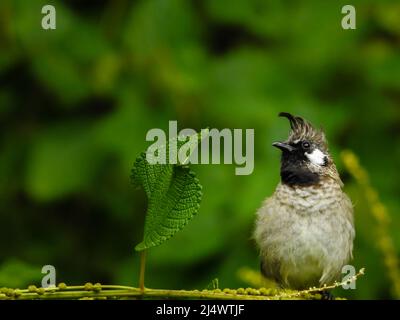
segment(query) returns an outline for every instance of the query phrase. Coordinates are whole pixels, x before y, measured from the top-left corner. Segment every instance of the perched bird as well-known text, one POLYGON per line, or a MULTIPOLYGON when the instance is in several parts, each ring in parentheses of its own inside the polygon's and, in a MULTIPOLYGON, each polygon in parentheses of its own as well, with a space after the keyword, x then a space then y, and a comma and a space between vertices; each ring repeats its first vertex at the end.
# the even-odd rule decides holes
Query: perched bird
POLYGON ((319 287, 325 284, 330 284, 342 278, 341 269, 352 258, 353 242, 355 235, 353 220, 353 206, 347 195, 342 190, 343 184, 333 161, 328 151, 327 142, 323 131, 315 128, 303 118, 286 113, 280 113, 279 116, 287 118, 290 122, 291 129, 288 139, 284 142, 276 142, 272 144, 282 151, 280 172, 281 180, 272 196, 266 199, 257 213, 254 237, 260 249, 261 265, 261 271, 265 277, 273 280, 283 288, 299 289, 306 289, 314 286, 319 287))

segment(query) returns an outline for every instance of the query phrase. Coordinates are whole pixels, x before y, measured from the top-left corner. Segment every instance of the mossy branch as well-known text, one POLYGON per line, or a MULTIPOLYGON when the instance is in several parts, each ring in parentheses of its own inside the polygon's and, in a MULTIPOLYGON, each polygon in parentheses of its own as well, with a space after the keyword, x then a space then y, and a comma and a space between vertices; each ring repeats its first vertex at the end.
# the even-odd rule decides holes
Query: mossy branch
POLYGON ((94 284, 88 283, 83 286, 68 286, 61 282, 57 287, 41 288, 34 286, 30 286, 26 289, 16 289, 4 288, 0 289, 0 300, 37 300, 72 299, 96 299, 100 300, 105 299, 204 299, 227 300, 271 300, 294 299, 321 299, 320 291, 331 289, 356 281, 358 277, 365 273, 362 268, 359 273, 346 281, 328 286, 300 291, 286 290, 279 290, 272 288, 264 288, 256 289, 252 288, 201 290, 169 290, 145 288, 143 291, 139 288, 115 285, 102 285, 99 283, 94 284))

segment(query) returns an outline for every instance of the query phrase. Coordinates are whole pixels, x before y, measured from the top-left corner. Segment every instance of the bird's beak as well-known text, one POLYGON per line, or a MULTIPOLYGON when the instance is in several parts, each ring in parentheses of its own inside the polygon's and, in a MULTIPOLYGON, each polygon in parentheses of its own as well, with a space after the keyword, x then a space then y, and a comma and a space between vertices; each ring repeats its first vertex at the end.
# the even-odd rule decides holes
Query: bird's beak
POLYGON ((292 146, 286 143, 280 142, 274 142, 272 145, 275 147, 279 148, 280 150, 285 151, 291 152, 297 149, 292 146))

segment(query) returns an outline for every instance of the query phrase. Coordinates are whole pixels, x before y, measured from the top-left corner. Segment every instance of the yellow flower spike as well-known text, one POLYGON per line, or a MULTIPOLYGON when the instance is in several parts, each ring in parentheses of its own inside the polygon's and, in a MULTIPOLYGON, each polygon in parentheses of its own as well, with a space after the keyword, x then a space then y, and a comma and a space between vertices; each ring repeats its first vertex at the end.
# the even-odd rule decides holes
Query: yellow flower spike
POLYGON ((372 216, 376 221, 375 227, 378 238, 377 240, 378 246, 383 256, 385 265, 388 271, 389 278, 391 278, 392 290, 395 297, 400 298, 400 280, 399 263, 396 250, 392 239, 390 235, 388 226, 390 222, 390 216, 387 209, 384 204, 380 201, 378 192, 371 186, 369 177, 367 172, 361 165, 356 155, 351 150, 346 150, 341 153, 341 158, 347 170, 353 177, 363 192, 372 216))
POLYGON ((238 269, 237 275, 239 279, 255 288, 268 287, 275 287, 275 283, 269 280, 264 278, 259 271, 256 271, 250 268, 245 267, 238 269))

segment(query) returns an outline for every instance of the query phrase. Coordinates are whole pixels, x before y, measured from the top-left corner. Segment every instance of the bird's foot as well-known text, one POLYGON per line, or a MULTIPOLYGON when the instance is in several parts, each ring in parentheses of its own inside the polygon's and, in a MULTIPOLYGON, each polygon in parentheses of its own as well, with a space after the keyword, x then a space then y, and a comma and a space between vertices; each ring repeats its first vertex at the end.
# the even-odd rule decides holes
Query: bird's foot
POLYGON ((321 295, 321 300, 335 300, 335 299, 334 295, 329 291, 327 290, 323 290, 319 292, 321 295))

